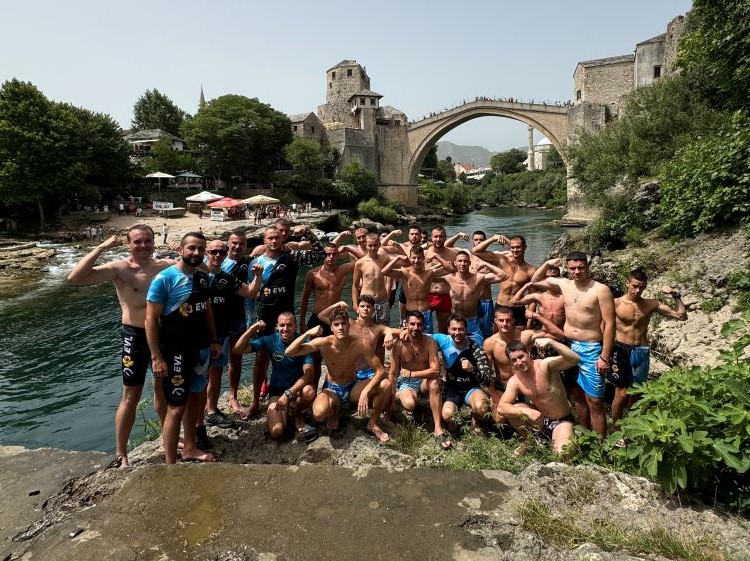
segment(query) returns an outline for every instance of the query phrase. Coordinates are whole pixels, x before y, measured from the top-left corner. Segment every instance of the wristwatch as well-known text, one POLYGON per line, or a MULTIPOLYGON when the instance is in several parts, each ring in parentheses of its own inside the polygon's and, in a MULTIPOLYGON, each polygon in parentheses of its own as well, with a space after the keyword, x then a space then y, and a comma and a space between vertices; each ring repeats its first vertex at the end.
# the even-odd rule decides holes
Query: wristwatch
POLYGON ((295 399, 295 394, 289 389, 288 389, 284 391, 284 395, 287 397, 289 401, 291 401, 295 399))

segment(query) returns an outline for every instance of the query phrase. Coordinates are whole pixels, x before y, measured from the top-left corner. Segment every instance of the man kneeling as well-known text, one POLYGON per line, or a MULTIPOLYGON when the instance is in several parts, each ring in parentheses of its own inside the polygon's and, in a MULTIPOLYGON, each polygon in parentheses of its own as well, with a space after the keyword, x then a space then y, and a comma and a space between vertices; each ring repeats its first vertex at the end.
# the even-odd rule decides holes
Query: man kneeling
POLYGON ((327 425, 330 430, 338 430, 340 406, 346 401, 357 405, 358 415, 365 417, 372 397, 372 411, 367 427, 380 442, 389 441, 389 435, 378 426, 379 416, 390 401, 392 384, 386 379, 382 364, 368 344, 358 337, 349 334, 350 321, 345 309, 337 308, 330 315, 332 335, 321 337, 323 328, 319 325, 309 330, 292 342, 286 350, 288 356, 299 356, 320 352, 327 367, 327 377, 322 390, 313 403, 313 415, 316 421, 327 420, 327 425), (355 369, 357 361, 362 356, 375 372, 374 376, 366 380, 357 380, 355 369), (306 337, 316 337, 309 342, 305 342, 306 337))
POLYGON ((297 336, 295 315, 290 312, 282 312, 277 319, 276 330, 273 334, 256 338, 252 338, 265 329, 265 322, 259 321, 249 327, 236 343, 233 351, 237 354, 267 350, 271 360, 272 367, 268 390, 269 404, 267 411, 267 427, 272 438, 279 439, 285 434, 289 414, 293 412, 297 434, 307 442, 311 442, 317 438, 317 430, 304 422, 302 412, 309 408, 315 398, 315 390, 312 385, 314 378, 314 368, 312 355, 293 357, 284 353, 297 336))
MULTIPOLYGON (((504 415, 521 434, 526 436, 529 430, 542 432, 550 438, 553 452, 561 454, 564 448, 570 441, 573 434, 575 421, 571 413, 570 405, 558 371, 568 369, 578 363, 580 357, 568 347, 558 342, 545 338, 536 339, 536 345, 542 348, 552 348, 560 355, 536 360, 531 358, 529 349, 520 341, 514 340, 507 344, 505 352, 510 361, 513 374, 499 402, 497 410, 500 415, 504 415), (520 393, 533 402, 533 408, 524 402, 515 403, 520 393)), ((516 450, 517 454, 523 453, 526 449, 525 445, 516 450)))

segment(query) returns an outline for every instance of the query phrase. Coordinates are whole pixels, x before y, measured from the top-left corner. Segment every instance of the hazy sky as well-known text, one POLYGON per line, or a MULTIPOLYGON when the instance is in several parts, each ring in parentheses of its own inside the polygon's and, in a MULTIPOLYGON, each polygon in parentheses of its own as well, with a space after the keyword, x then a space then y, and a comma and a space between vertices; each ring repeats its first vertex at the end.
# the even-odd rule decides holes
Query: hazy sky
MULTIPOLYGON (((23 2, 4 2, 0 19, 0 80, 15 78, 34 83, 47 97, 109 114, 127 129, 136 99, 148 89, 157 88, 188 113, 196 113, 201 84, 207 100, 229 93, 255 97, 288 114, 316 111, 325 100, 325 71, 343 59, 355 59, 367 69, 373 90, 384 96, 380 104, 395 106, 413 119, 475 96, 512 97, 554 101, 572 98, 572 74, 578 61, 631 53, 637 43, 664 32, 668 21, 690 9, 691 0, 539 0, 533 2, 493 0, 446 2, 439 0, 325 1, 293 0, 264 2, 245 0, 120 2, 96 0, 27 0, 23 2)), ((526 144, 526 126, 504 118, 483 117, 461 126, 442 138, 459 144, 484 146, 494 151, 526 144)))

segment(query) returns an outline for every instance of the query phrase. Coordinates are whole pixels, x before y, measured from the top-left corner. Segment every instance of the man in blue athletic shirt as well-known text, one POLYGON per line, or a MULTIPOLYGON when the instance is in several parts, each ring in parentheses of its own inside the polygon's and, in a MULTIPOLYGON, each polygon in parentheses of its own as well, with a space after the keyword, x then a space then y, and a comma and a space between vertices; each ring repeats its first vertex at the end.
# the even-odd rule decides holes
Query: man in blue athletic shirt
MULTIPOLYGON (((268 227, 264 234, 265 251, 253 259, 248 275, 248 281, 252 281, 255 275, 252 266, 260 264, 263 268, 260 293, 256 301, 245 301, 250 304, 246 309, 246 316, 248 324, 258 321, 264 321, 266 331, 258 335, 267 335, 272 333, 280 312, 295 312, 295 287, 298 271, 301 264, 310 264, 315 261, 322 261, 325 256, 322 246, 308 229, 294 230, 304 238, 311 237, 307 246, 312 249, 304 249, 287 250, 286 235, 277 227, 268 227)), ((261 386, 265 378, 269 362, 268 354, 262 350, 256 356, 256 361, 253 372, 253 401, 242 418, 246 420, 258 411, 261 386)), ((277 220, 278 225, 288 228, 288 224, 277 220)))
POLYGON ((267 326, 261 320, 250 326, 237 342, 234 352, 241 353, 256 352, 263 350, 269 353, 272 368, 269 380, 269 405, 267 411, 267 428, 272 438, 277 439, 283 436, 287 426, 288 412, 293 411, 296 430, 308 443, 317 438, 317 430, 311 426, 306 426, 302 415, 305 410, 309 408, 316 396, 316 392, 312 384, 314 379, 313 355, 290 357, 285 354, 286 348, 300 335, 296 330, 295 315, 291 312, 282 312, 277 319, 276 329, 274 333, 256 338, 256 334, 263 332, 267 326))
POLYGON ((148 343, 150 349, 154 376, 161 379, 167 404, 167 411, 162 430, 162 439, 167 464, 176 463, 178 443, 181 422, 184 430, 183 460, 215 461, 214 456, 197 448, 196 443, 195 425, 201 410, 199 394, 205 391, 207 380, 205 372, 209 355, 218 356, 222 350, 218 344, 209 299, 209 274, 199 268, 203 261, 206 247, 205 237, 200 232, 191 232, 184 235, 178 250, 180 261, 156 275, 148 290, 145 326, 148 343))

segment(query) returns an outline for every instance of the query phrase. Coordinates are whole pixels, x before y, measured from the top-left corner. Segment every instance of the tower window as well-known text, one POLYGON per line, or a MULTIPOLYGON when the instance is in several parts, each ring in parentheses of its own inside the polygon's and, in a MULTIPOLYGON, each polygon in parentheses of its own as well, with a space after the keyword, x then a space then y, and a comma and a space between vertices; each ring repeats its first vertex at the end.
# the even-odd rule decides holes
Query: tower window
POLYGON ((375 106, 376 104, 376 99, 374 98, 370 98, 370 104, 371 106, 375 106))
POLYGON ((311 128, 312 133, 315 133, 315 128, 313 125, 311 128))
POLYGON ((329 89, 332 89, 333 85, 331 81, 329 84, 329 89))
POLYGON ((336 72, 334 72, 336 71, 332 72, 332 79, 335 79, 336 77, 336 72))
POLYGON ((653 77, 656 79, 661 77, 661 66, 659 65, 655 65, 654 68, 654 73, 653 77))
POLYGON ((576 95, 576 100, 580 101, 582 97, 582 93, 581 90, 577 90, 576 95))
POLYGON ((347 69, 347 77, 352 77, 353 73, 352 69, 347 69))
POLYGON ((297 125, 293 125, 293 130, 295 133, 298 129, 298 126, 297 125))
POLYGON ((366 103, 366 101, 364 97, 361 97, 360 100, 360 104, 365 105, 366 103))

